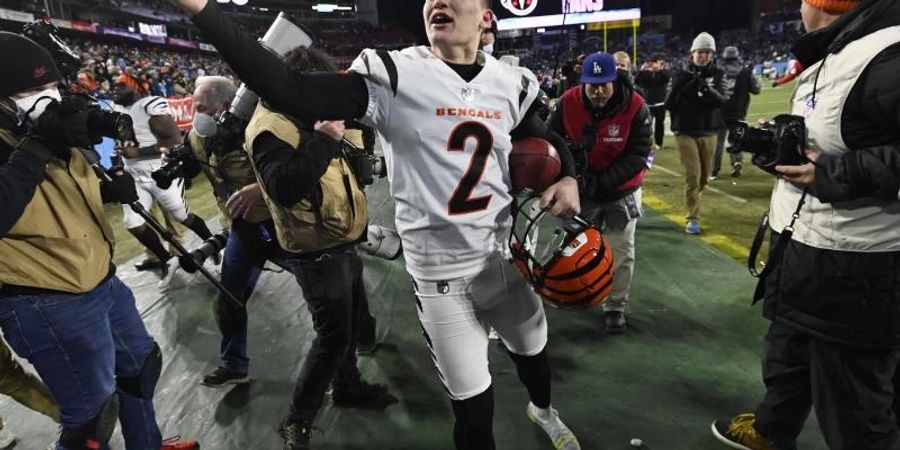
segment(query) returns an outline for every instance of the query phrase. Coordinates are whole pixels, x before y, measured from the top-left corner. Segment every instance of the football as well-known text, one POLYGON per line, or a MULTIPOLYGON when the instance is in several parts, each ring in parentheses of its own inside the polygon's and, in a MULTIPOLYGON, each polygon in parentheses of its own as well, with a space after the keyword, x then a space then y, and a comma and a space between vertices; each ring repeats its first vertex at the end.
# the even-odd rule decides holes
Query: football
POLYGON ((561 170, 561 161, 557 150, 546 140, 539 138, 528 138, 515 141, 509 158, 510 173, 513 189, 513 193, 517 194, 527 191, 539 193, 543 191, 558 180, 561 170))

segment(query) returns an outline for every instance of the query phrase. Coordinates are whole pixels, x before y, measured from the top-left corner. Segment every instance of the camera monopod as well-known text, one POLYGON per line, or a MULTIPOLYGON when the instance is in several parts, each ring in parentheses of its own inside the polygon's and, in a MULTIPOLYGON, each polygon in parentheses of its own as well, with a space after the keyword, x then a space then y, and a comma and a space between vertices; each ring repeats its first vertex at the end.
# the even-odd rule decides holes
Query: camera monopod
MULTIPOLYGON (((145 220, 147 224, 176 250, 183 265, 185 261, 193 262, 193 267, 198 271, 224 295, 227 299, 240 308, 246 307, 201 264, 197 264, 189 252, 182 244, 145 209, 141 203, 136 201, 128 204, 131 209, 145 220)), ((88 162, 100 180, 107 183, 112 181, 112 179, 100 162, 99 154, 92 150, 80 149, 88 162)))

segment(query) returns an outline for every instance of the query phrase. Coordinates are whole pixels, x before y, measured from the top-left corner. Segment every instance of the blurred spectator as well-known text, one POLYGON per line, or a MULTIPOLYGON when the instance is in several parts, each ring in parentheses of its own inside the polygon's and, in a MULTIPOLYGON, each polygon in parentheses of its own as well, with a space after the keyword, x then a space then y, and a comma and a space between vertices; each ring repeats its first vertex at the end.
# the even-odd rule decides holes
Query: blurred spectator
MULTIPOLYGON (((727 102, 722 109, 722 118, 725 126, 719 132, 711 178, 717 178, 720 170, 728 133, 738 122, 746 120, 750 104, 750 94, 757 95, 761 92, 760 82, 752 75, 752 69, 746 66, 740 58, 740 53, 737 47, 729 46, 723 51, 723 62, 720 66, 724 73, 725 87, 725 93, 729 98, 727 102)), ((743 162, 743 153, 734 151, 730 147, 728 152, 732 163, 731 177, 741 177, 743 162)))
POLYGON ((669 80, 669 76, 665 68, 665 63, 662 59, 646 63, 642 66, 636 78, 636 83, 643 91, 646 102, 650 108, 650 112, 654 122, 654 140, 655 150, 659 150, 663 146, 665 118, 666 114, 665 104, 666 90, 669 80))

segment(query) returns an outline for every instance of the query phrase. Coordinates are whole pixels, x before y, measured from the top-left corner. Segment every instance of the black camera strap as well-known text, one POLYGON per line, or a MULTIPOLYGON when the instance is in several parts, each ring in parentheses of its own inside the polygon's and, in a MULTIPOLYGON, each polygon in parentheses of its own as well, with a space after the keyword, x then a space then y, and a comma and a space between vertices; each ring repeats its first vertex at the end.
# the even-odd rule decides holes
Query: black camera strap
POLYGON ((750 274, 754 277, 759 279, 753 300, 754 304, 759 301, 763 297, 766 278, 774 267, 778 265, 788 242, 791 240, 795 225, 800 216, 800 212, 805 203, 808 192, 808 187, 803 192, 796 209, 792 216, 790 224, 781 231, 780 236, 775 245, 770 251, 767 262, 763 264, 763 271, 757 271, 759 253, 770 229, 769 214, 768 210, 764 215, 760 222, 751 247, 748 259, 748 267, 750 274))

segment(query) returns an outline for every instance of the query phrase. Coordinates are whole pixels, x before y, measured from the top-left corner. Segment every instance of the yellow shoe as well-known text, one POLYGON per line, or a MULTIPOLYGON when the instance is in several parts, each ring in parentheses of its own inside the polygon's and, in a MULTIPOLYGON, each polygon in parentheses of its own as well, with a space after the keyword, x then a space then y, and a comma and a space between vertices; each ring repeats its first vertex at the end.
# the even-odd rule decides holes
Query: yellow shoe
POLYGON ((777 450, 776 446, 770 441, 759 433, 755 427, 755 413, 742 413, 730 419, 720 419, 713 423, 711 427, 713 435, 721 442, 732 448, 744 450, 777 450))

